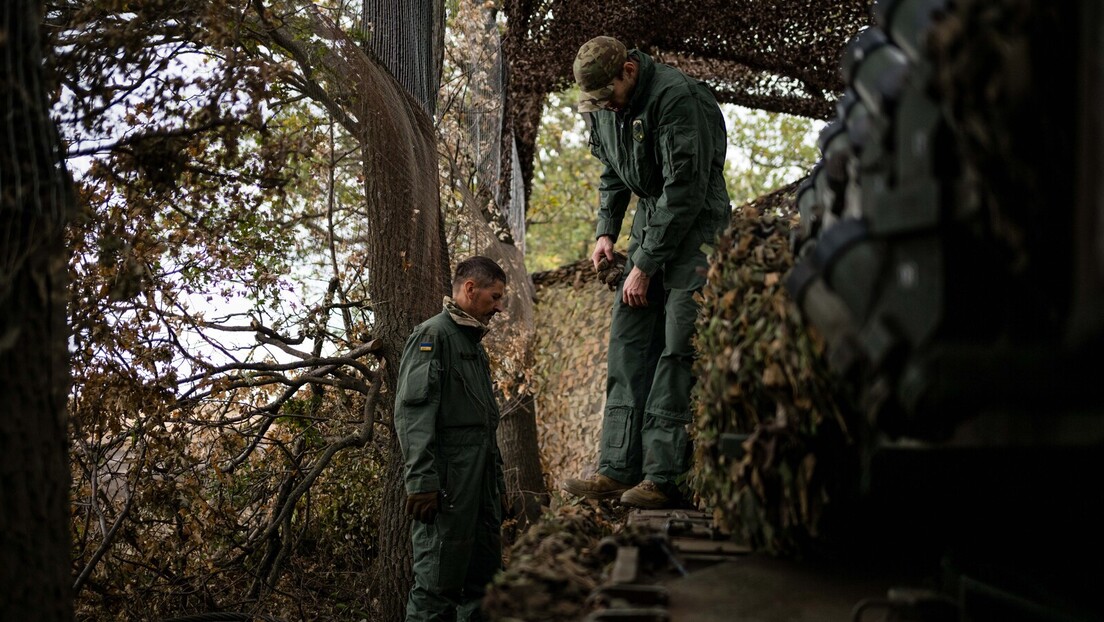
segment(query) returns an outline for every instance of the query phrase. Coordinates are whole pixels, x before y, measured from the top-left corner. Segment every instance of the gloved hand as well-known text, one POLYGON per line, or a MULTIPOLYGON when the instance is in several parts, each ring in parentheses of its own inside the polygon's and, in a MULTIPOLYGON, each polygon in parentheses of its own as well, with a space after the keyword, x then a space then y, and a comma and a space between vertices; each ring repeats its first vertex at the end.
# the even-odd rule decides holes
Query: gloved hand
POLYGON ((604 257, 600 257, 596 265, 596 270, 600 282, 607 286, 611 291, 616 289, 623 275, 624 271, 625 256, 615 252, 613 263, 604 257))
POLYGON ((439 498, 437 490, 429 492, 415 493, 408 494, 405 509, 407 514, 422 523, 429 524, 435 520, 439 510, 439 498))

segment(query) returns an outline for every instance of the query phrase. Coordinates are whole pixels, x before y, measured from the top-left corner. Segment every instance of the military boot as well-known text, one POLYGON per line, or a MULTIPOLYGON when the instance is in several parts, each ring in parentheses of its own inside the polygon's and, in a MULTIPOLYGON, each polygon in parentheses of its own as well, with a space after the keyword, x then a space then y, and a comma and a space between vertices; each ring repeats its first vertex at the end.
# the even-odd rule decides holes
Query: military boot
POLYGON ((623 493, 631 488, 630 484, 623 483, 602 474, 598 474, 589 479, 568 479, 563 482, 562 489, 571 494, 592 499, 619 499, 623 493))
POLYGON ((624 492, 620 498, 620 503, 628 506, 647 509, 660 509, 666 507, 670 501, 667 495, 662 492, 657 484, 650 480, 644 480, 632 488, 624 492))

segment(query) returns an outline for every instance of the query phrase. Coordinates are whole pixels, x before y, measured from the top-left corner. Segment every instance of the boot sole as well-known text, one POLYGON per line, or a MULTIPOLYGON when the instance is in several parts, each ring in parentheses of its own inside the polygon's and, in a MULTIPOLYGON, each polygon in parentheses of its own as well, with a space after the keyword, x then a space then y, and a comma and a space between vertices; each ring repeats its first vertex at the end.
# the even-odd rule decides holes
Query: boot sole
POLYGON ((620 504, 628 506, 643 509, 663 509, 667 507, 669 503, 668 498, 661 501, 653 500, 644 501, 635 499, 631 497, 627 498, 624 494, 620 499, 620 504))
POLYGON ((628 489, 613 490, 604 492, 589 492, 582 489, 574 488, 564 483, 562 489, 570 494, 581 497, 598 500, 604 500, 619 499, 628 489))

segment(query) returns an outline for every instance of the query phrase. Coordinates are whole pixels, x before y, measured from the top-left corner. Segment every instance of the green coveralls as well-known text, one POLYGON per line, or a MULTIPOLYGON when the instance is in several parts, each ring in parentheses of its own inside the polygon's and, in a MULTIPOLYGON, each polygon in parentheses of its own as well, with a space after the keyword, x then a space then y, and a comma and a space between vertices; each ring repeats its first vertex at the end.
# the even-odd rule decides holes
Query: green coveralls
POLYGON ((473 326, 459 325, 447 309, 417 327, 406 343, 399 371, 394 420, 405 463, 405 484, 407 493, 443 491, 440 512, 433 524, 412 523, 414 585, 408 597, 406 620, 483 620, 479 607, 486 586, 501 567, 501 494, 505 492, 501 457, 496 440, 499 412, 492 390, 488 358, 480 342, 485 330, 469 317, 473 326))
POLYGON ((654 62, 648 55, 633 49, 629 55, 639 62, 638 80, 625 112, 602 110, 592 113, 590 148, 605 166, 600 182, 600 203, 596 236, 609 235, 616 241, 632 193, 640 198, 631 231, 625 275, 635 266, 651 276, 647 308, 633 308, 623 304, 620 286, 614 303, 608 355, 607 396, 598 472, 628 484, 651 479, 669 494, 687 466, 693 351, 692 342, 698 308, 692 295, 704 285, 705 276, 698 270, 708 265, 703 243, 711 244, 729 221, 731 210, 723 174, 726 145, 725 123, 717 102, 706 85, 669 66, 654 62))

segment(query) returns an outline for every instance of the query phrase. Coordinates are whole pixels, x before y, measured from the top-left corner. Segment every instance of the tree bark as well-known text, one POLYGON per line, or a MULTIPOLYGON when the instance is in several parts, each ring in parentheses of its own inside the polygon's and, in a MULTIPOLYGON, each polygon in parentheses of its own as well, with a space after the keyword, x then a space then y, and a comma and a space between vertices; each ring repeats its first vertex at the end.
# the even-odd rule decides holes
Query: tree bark
MULTIPOLYGON (((271 19, 261 2, 254 0, 261 23, 260 38, 286 49, 304 71, 297 79, 306 93, 327 109, 360 142, 362 149, 366 234, 362 242, 369 277, 367 287, 375 314, 375 337, 382 341, 386 384, 392 391, 381 400, 388 421, 402 346, 415 325, 439 311, 443 295, 448 291, 448 258, 439 198, 436 138, 432 121, 418 101, 408 94, 383 66, 369 56, 315 7, 301 13, 311 34, 328 44, 307 50, 287 24, 271 19)), ((400 620, 404 617, 406 597, 412 581, 409 521, 405 515, 402 460, 396 440, 392 434, 386 468, 386 494, 380 522, 380 554, 376 571, 376 608, 382 621, 400 620)))
POLYGON ((537 437, 535 401, 524 372, 533 368, 534 344, 534 305, 535 293, 531 280, 524 267, 524 257, 517 245, 495 240, 485 252, 503 267, 509 280, 507 291, 507 320, 497 323, 497 329, 488 336, 489 343, 501 344, 496 349, 513 358, 512 367, 518 371, 513 383, 513 396, 504 404, 497 437, 504 464, 507 492, 512 512, 518 517, 518 531, 540 517, 542 505, 547 502, 537 437))
POLYGON ((66 253, 62 229, 71 212, 72 196, 67 175, 61 166, 56 130, 48 114, 46 91, 42 82, 42 52, 39 39, 40 3, 34 0, 8 0, 0 14, 0 108, 0 586, 0 620, 72 620, 73 610, 70 568, 69 491, 65 405, 69 382, 65 312, 66 253))
POLYGON ((547 502, 548 495, 544 485, 537 436, 535 400, 531 392, 527 391, 518 397, 508 413, 504 413, 498 432, 499 443, 505 465, 507 489, 512 510, 519 520, 518 531, 540 518, 542 505, 547 502))

